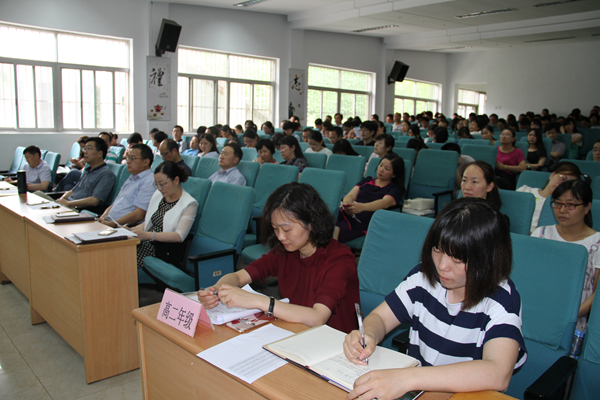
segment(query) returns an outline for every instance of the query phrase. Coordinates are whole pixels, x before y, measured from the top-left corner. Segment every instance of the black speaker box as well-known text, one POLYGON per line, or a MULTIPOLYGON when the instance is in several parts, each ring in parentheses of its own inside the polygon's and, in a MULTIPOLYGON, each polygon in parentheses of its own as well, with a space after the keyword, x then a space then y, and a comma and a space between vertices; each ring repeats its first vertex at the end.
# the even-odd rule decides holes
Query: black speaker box
POLYGON ((409 66, 399 61, 396 61, 388 78, 388 84, 391 84, 397 81, 402 82, 404 79, 406 75, 409 68, 409 66))
POLYGON ((178 40, 181 32, 182 26, 171 20, 163 19, 159 33, 156 45, 156 56, 161 56, 165 51, 174 52, 176 51, 178 40))

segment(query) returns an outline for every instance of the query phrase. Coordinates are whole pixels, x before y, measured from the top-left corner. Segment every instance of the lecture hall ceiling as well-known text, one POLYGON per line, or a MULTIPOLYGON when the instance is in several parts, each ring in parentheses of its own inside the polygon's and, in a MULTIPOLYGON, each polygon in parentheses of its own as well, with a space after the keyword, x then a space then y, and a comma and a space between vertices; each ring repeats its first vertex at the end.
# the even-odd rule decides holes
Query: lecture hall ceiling
POLYGON ((293 29, 312 30, 353 34, 383 38, 389 49, 401 49, 446 52, 459 52, 498 48, 538 46, 593 41, 600 42, 600 0, 296 0, 269 0, 247 7, 235 7, 234 4, 242 0, 175 0, 171 2, 286 15, 293 29), (387 27, 382 29, 352 32, 377 27, 387 27))

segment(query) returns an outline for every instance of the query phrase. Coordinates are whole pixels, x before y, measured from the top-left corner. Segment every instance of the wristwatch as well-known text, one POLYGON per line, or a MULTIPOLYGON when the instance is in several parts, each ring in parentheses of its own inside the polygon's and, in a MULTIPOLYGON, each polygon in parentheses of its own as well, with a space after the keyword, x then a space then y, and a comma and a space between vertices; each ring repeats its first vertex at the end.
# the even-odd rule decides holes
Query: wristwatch
POLYGON ((271 296, 270 298, 270 302, 268 310, 265 313, 266 316, 269 317, 273 317, 273 313, 275 301, 274 297, 271 296))

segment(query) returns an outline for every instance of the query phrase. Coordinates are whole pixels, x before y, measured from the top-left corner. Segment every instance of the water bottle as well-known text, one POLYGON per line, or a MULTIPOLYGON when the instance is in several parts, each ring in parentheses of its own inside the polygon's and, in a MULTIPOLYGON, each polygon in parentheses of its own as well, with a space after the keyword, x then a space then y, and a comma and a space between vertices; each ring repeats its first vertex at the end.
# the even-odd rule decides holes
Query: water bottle
POLYGON ((569 357, 576 359, 578 359, 581 351, 582 346, 585 333, 585 332, 578 330, 576 330, 572 341, 570 355, 569 353, 569 357))
POLYGON ((27 191, 26 172, 23 170, 19 170, 17 173, 17 182, 18 194, 22 194, 27 193, 27 191))

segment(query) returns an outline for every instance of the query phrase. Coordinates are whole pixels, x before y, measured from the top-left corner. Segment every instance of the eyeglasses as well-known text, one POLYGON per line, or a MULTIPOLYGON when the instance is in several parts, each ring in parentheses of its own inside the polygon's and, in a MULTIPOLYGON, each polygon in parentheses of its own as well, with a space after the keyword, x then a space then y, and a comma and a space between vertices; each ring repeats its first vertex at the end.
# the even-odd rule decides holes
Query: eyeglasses
POLYGON ((94 147, 93 147, 88 146, 84 147, 83 151, 96 151, 96 148, 94 147))
POLYGON ((124 158, 127 162, 131 161, 132 162, 136 160, 141 159, 141 157, 128 156, 124 158))
POLYGON ((577 204, 573 203, 565 203, 557 201, 553 201, 552 200, 551 205, 553 209, 560 210, 564 205, 565 210, 570 211, 575 210, 576 206, 581 206, 584 204, 582 203, 577 204))
POLYGON ((510 134, 501 134, 500 137, 512 137, 512 135, 510 134))
POLYGON ((171 180, 168 181, 163 183, 160 183, 154 182, 153 185, 155 188, 162 188, 166 186, 171 180))

